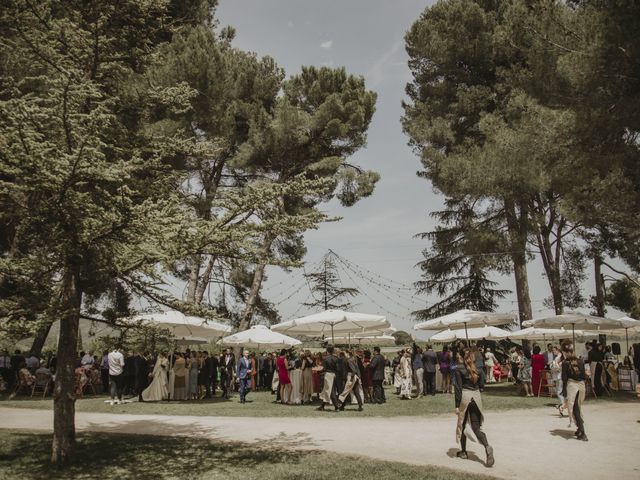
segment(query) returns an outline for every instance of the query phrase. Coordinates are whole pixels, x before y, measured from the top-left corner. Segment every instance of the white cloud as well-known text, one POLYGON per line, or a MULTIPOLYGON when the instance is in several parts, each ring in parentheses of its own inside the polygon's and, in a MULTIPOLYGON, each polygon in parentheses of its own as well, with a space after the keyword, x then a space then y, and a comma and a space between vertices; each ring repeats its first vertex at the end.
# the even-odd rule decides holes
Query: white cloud
POLYGON ((334 40, 329 40, 320 44, 320 47, 324 49, 329 49, 332 47, 333 41, 334 40))
POLYGON ((395 56, 400 52, 404 43, 402 40, 398 40, 385 52, 377 59, 369 70, 366 75, 367 80, 370 82, 370 86, 375 86, 382 82, 388 74, 390 69, 397 71, 399 69, 404 70, 406 63, 404 62, 394 61, 395 56))

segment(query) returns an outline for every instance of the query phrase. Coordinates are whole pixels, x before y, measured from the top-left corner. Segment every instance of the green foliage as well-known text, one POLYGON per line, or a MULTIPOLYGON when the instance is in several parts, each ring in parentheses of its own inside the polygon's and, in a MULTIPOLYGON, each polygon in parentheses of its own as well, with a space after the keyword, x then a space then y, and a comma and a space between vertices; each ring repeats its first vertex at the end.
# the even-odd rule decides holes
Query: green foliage
POLYGON ((624 312, 628 315, 634 318, 640 318, 640 287, 635 283, 628 279, 620 279, 609 285, 606 296, 606 303, 624 312))
POLYGON ((447 210, 431 213, 442 224, 433 231, 419 235, 431 241, 431 246, 423 252, 426 259, 419 263, 424 280, 415 283, 418 293, 437 293, 441 300, 426 308, 412 313, 419 319, 428 319, 466 308, 481 311, 494 311, 498 306, 496 300, 504 297, 510 291, 496 288, 497 283, 489 279, 487 273, 491 270, 501 272, 510 269, 505 254, 509 247, 500 224, 501 211, 483 212, 482 216, 478 214, 476 204, 463 199, 458 201, 447 200, 447 210))

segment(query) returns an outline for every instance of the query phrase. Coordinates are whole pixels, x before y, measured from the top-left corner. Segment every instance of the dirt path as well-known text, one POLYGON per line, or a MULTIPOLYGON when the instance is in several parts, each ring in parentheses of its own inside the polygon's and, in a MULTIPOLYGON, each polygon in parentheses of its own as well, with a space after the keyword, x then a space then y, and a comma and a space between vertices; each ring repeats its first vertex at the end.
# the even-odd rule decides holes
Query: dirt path
MULTIPOLYGON (((511 479, 538 479, 552 474, 554 478, 577 478, 587 480, 615 478, 623 479, 640 478, 640 407, 635 404, 615 404, 585 405, 586 428, 590 442, 576 441, 566 419, 559 419, 552 408, 487 413, 484 429, 495 451, 496 463, 490 470, 484 466, 484 450, 472 442, 468 449, 476 454, 466 461, 455 458, 454 416, 373 418, 339 418, 339 414, 327 414, 327 418, 286 418, 206 417, 80 413, 75 416, 78 430, 138 434, 169 435, 196 435, 215 439, 276 444, 286 448, 320 449, 418 465, 435 465, 511 479)), ((52 411, 42 410, 0 408, 0 428, 50 430, 52 426, 52 411)))

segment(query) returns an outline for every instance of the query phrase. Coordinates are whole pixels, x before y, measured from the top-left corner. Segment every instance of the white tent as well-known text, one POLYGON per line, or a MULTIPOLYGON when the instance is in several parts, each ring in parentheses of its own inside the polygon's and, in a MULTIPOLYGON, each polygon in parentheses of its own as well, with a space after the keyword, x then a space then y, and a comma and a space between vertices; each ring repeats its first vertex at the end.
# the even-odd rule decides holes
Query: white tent
POLYGON ((222 338, 218 343, 222 345, 257 349, 266 348, 284 348, 299 345, 303 343, 294 338, 272 331, 268 327, 261 325, 256 325, 247 330, 222 338))
POLYGON ((165 328, 171 331, 176 338, 185 337, 201 337, 208 340, 216 338, 231 332, 231 327, 211 320, 193 316, 188 316, 176 310, 170 310, 163 312, 143 314, 133 317, 132 321, 137 322, 141 322, 155 325, 161 328, 165 328))
POLYGON ((329 337, 326 340, 333 344, 353 344, 362 345, 385 346, 395 345, 395 337, 390 335, 368 336, 358 334, 360 335, 336 337, 335 338, 329 337))
POLYGON ((523 322, 523 326, 531 326, 547 328, 559 328, 572 329, 574 344, 575 342, 575 333, 576 329, 580 330, 595 331, 604 334, 609 330, 634 328, 640 326, 640 321, 631 319, 624 317, 620 319, 614 319, 589 315, 578 312, 568 312, 564 314, 548 317, 530 320, 523 322))
MULTIPOLYGON (((570 330, 566 330, 562 328, 558 329, 531 327, 527 327, 527 328, 509 333, 509 339, 514 340, 539 340, 548 341, 566 339, 571 338, 573 332, 570 330)), ((597 334, 591 333, 587 333, 583 331, 575 331, 576 336, 592 336, 597 334)))
POLYGON ((484 326, 465 329, 457 329, 455 330, 447 329, 433 335, 429 338, 430 341, 439 342, 448 342, 465 339, 470 340, 478 340, 482 339, 491 340, 499 340, 507 338, 510 333, 509 331, 492 326, 484 326))
MULTIPOLYGON (((506 314, 501 313, 476 311, 463 309, 449 314, 419 323, 414 326, 414 330, 441 330, 446 328, 459 327, 463 327, 466 329, 469 327, 477 327, 509 324, 515 322, 516 318, 515 314, 510 313, 506 314)), ((471 339, 469 336, 465 338, 471 339)))
POLYGON ((271 327, 272 331, 296 335, 321 336, 329 336, 333 338, 337 334, 342 337, 347 334, 366 333, 382 333, 391 327, 391 325, 384 316, 352 312, 348 312, 340 310, 328 310, 304 317, 280 323, 271 327))

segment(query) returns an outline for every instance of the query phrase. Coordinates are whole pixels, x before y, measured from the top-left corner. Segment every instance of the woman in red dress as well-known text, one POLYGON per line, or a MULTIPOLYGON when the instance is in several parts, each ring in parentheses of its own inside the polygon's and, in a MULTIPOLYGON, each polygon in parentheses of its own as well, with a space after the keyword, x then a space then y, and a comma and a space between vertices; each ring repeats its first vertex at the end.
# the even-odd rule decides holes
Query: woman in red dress
POLYGON ((292 391, 291 382, 288 373, 288 355, 286 349, 282 349, 280 355, 276 361, 276 367, 278 370, 279 384, 281 404, 286 404, 290 403, 291 389, 292 391))
POLYGON ((533 353, 531 357, 532 375, 532 388, 534 396, 538 396, 540 392, 540 383, 541 375, 544 375, 545 361, 544 356, 540 354, 541 349, 537 344, 533 348, 533 353))

